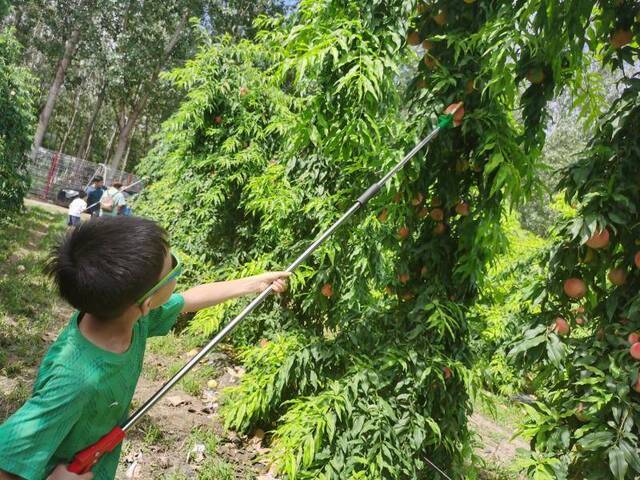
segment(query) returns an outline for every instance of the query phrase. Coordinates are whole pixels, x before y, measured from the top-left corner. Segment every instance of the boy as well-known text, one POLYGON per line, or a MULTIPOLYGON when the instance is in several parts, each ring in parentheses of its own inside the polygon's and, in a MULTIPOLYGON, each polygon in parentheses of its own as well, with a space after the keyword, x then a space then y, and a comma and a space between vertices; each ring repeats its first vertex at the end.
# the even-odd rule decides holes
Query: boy
POLYGON ((86 192, 88 196, 87 198, 87 202, 90 207, 89 212, 91 216, 99 216, 100 208, 99 203, 103 194, 105 190, 103 179, 103 177, 99 176, 95 176, 92 181, 90 186, 87 188, 86 192))
POLYGON ((147 337, 168 334, 180 312, 194 312, 242 295, 260 292, 272 284, 275 292, 282 293, 286 288, 287 272, 271 272, 241 279, 200 285, 179 294, 173 294, 181 266, 171 252, 165 231, 152 221, 134 217, 103 217, 85 222, 70 230, 57 248, 47 267, 47 272, 52 275, 62 297, 77 309, 69 323, 49 349, 41 364, 31 398, 0 427, 0 479, 54 480, 85 479, 112 480, 115 474, 121 448, 105 455, 94 467, 92 473, 77 476, 67 471, 66 466, 77 452, 94 443, 126 418, 141 368, 147 337))
POLYGON ((85 199, 87 195, 84 191, 80 191, 77 197, 70 204, 68 210, 68 226, 74 226, 80 223, 81 219, 81 215, 87 207, 85 199))

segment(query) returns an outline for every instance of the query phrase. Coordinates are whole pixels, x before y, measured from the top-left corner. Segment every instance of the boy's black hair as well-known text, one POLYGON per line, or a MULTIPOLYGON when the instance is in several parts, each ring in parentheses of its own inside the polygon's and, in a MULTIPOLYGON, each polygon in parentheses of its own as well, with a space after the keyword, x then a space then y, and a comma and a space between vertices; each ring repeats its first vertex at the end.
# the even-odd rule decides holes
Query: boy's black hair
POLYGON ((87 195, 85 191, 83 190, 82 190, 78 192, 78 197, 81 198, 85 198, 87 195))
POLYGON ((107 216, 97 218, 83 223, 70 230, 54 250, 45 270, 54 280, 62 297, 74 307, 82 312, 87 312, 102 320, 114 319, 120 315, 159 281, 165 258, 169 249, 166 231, 153 221, 137 217, 107 216))
POLYGON ((92 183, 95 183, 103 181, 103 177, 99 175, 98 175, 93 178, 92 183))

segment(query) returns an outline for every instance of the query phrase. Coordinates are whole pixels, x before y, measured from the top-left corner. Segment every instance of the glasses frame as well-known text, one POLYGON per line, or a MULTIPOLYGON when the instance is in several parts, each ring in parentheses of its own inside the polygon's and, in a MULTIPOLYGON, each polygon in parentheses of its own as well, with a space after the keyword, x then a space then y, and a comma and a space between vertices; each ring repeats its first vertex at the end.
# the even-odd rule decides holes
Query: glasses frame
POLYGON ((166 275, 157 283, 141 297, 136 301, 136 305, 139 305, 156 293, 159 290, 171 281, 176 279, 182 272, 183 267, 178 257, 176 257, 173 253, 171 254, 172 260, 172 264, 173 266, 170 272, 166 275))

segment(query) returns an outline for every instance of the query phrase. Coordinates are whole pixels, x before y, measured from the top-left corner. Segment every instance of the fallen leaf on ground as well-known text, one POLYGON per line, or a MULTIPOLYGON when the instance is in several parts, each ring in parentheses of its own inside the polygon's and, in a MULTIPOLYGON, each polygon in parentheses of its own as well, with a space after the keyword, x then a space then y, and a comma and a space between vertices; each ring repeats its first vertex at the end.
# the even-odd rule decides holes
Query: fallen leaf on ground
POLYGON ((182 404, 185 404, 189 402, 184 398, 178 395, 174 395, 176 396, 170 396, 166 397, 166 399, 170 406, 176 407, 182 404))
POLYGON ((125 474, 126 478, 131 479, 140 478, 142 469, 140 463, 139 465, 138 461, 134 461, 128 468, 125 474))

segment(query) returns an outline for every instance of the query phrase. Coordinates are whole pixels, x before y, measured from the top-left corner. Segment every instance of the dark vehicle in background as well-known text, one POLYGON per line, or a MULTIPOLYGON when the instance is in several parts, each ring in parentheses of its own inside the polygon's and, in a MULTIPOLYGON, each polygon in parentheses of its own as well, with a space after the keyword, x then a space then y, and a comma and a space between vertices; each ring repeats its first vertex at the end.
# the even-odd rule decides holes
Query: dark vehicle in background
POLYGON ((65 207, 68 207, 71 202, 78 196, 80 190, 71 188, 63 188, 58 191, 55 200, 55 204, 65 207))

